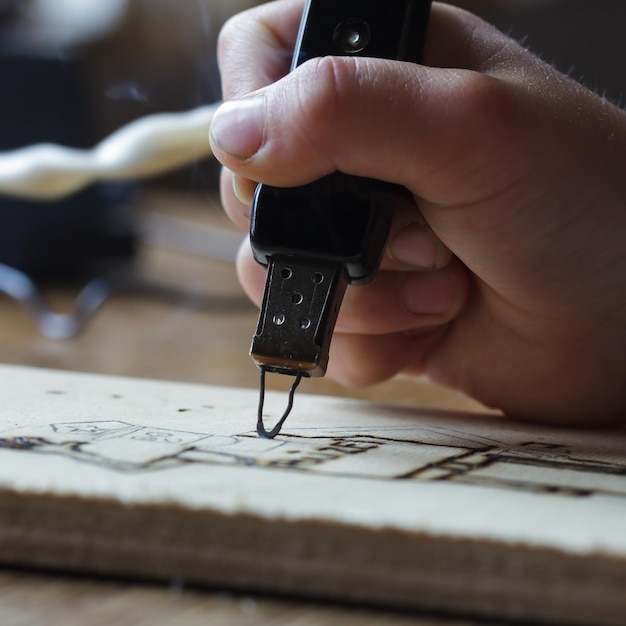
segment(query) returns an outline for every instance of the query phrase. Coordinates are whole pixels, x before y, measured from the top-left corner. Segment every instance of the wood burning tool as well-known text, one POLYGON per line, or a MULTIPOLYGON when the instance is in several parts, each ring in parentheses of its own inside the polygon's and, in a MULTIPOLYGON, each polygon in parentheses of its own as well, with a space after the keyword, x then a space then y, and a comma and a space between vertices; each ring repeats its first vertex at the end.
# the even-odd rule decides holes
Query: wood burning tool
MULTIPOLYGON (((292 407, 295 390, 303 377, 322 377, 326 371, 330 344, 336 320, 346 288, 349 284, 360 285, 370 281, 378 269, 390 227, 392 208, 409 191, 396 185, 337 172, 312 183, 297 188, 281 188, 259 185, 254 198, 251 225, 251 245, 256 260, 267 268, 265 291, 256 332, 252 341, 251 356, 259 367, 261 376, 257 431, 261 437, 273 438, 278 434, 292 407), (270 431, 266 430, 263 420, 266 372, 295 376, 287 408, 280 420, 270 431)), ((309 59, 326 55, 363 56, 419 62, 424 44, 431 0, 309 0, 305 7, 292 63, 292 70, 309 59)))

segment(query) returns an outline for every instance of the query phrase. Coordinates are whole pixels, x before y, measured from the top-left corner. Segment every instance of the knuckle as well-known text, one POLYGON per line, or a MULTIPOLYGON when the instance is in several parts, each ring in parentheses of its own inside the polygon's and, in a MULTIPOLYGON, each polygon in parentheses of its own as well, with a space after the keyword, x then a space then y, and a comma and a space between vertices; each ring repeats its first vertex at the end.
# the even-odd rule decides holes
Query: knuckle
POLYGON ((238 15, 231 16, 223 25, 218 35, 217 42, 217 49, 218 63, 221 65, 230 47, 235 34, 240 31, 241 15, 237 14, 238 15))
POLYGON ((452 81, 451 87, 453 92, 454 101, 460 103, 460 117, 463 122, 470 123, 474 127, 479 128, 485 125, 499 124, 507 119, 510 102, 510 86, 499 79, 481 73, 465 71, 458 74, 452 81))
POLYGON ((472 71, 458 70, 448 74, 443 93, 439 89, 433 101, 442 106, 443 115, 436 114, 440 121, 436 128, 442 139, 440 143, 441 152, 438 167, 454 167, 459 177, 474 177, 476 164, 493 162, 515 139, 517 122, 515 108, 515 91, 510 84, 491 76, 472 71))
POLYGON ((310 134, 311 141, 323 143, 336 136, 346 126, 346 112, 349 108, 354 90, 355 79, 354 60, 345 58, 329 57, 321 57, 309 61, 301 66, 298 76, 295 106, 299 117, 307 128, 315 131, 310 134))
POLYGON ((242 55, 241 49, 244 42, 249 41, 256 41, 260 36, 260 22, 255 18, 253 9, 231 15, 224 23, 220 29, 217 39, 217 58, 220 69, 224 66, 226 62, 236 59, 240 59, 242 55))
POLYGON ((320 93, 324 96, 325 106, 332 106, 332 111, 337 112, 343 102, 351 102, 355 89, 359 81, 359 69, 355 59, 351 57, 334 57, 330 56, 320 58, 314 61, 315 71, 319 81, 320 93))
POLYGON ((297 104, 300 111, 306 116, 314 116, 316 120, 328 117, 329 113, 335 109, 335 103, 337 96, 337 80, 335 74, 335 64, 332 59, 324 58, 317 58, 306 63, 302 66, 298 81, 297 104))

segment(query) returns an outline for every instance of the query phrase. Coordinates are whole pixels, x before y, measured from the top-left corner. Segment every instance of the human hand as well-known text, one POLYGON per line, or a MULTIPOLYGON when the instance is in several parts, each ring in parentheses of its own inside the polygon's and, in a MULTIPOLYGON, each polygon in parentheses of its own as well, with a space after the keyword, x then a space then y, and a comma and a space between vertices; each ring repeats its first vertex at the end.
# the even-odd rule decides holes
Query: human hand
MULTIPOLYGON (((457 388, 513 417, 562 424, 600 424, 622 421, 626 415, 626 308, 622 304, 626 286, 625 210, 626 114, 561 74, 486 23, 457 8, 435 2, 423 65, 355 57, 313 59, 286 76, 303 6, 302 0, 277 0, 235 17, 223 30, 219 48, 225 103, 213 121, 211 142, 215 154, 225 166, 222 189, 225 208, 235 223, 248 228, 251 194, 257 180, 275 186, 298 186, 337 170, 405 185, 415 196, 415 205, 398 207, 381 272, 369 286, 348 289, 332 343, 328 375, 346 384, 371 384, 400 373, 412 375, 428 374, 433 380, 457 388)), ((265 275, 245 247, 237 264, 242 284, 253 300, 260 303, 265 275)))

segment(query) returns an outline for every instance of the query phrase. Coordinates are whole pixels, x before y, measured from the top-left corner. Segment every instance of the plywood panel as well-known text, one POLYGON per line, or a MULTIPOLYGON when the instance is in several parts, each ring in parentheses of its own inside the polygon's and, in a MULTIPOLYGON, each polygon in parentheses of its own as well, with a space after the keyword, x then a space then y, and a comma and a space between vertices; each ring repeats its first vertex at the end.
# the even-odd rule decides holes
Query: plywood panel
MULTIPOLYGON (((559 430, 515 424, 494 416, 412 410, 334 398, 300 396, 282 434, 273 442, 255 435, 255 391, 88 375, 6 366, 0 368, 0 563, 161 580, 183 580, 198 584, 441 611, 576 623, 622 624, 626 609, 626 440, 624 431, 604 432, 559 430)), ((285 397, 269 394, 267 419, 271 424, 285 397)))

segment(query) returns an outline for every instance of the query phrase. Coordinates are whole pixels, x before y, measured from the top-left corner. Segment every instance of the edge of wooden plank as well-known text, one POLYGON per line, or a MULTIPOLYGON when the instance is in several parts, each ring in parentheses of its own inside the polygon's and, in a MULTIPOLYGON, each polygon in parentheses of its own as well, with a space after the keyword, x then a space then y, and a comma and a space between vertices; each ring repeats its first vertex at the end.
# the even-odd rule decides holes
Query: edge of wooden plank
POLYGON ((375 530, 343 524, 265 519, 248 516, 232 516, 213 511, 195 511, 155 505, 126 506, 116 501, 15 493, 7 490, 0 492, 0 560, 8 565, 156 580, 183 580, 187 583, 387 606, 560 623, 620 626, 626 613, 626 564, 623 559, 600 555, 571 555, 548 549, 486 541, 462 540, 388 529, 375 530))

